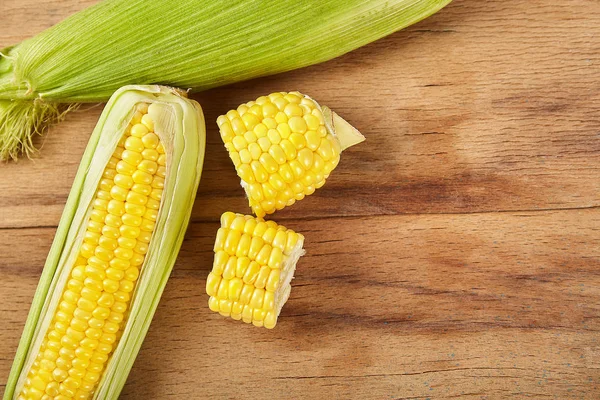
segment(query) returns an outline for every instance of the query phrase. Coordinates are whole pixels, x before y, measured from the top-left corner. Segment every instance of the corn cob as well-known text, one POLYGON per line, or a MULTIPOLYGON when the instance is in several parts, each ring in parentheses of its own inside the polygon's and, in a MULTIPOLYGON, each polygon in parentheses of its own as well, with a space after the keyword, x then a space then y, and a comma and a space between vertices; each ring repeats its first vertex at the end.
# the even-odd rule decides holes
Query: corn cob
POLYGON ((67 103, 104 101, 122 85, 163 83, 178 87, 199 90, 290 70, 329 60, 419 21, 443 8, 451 0, 387 0, 279 1, 217 0, 213 1, 183 0, 178 1, 106 0, 73 16, 24 42, 0 50, 0 159, 15 158, 20 151, 32 152, 31 133, 43 131, 46 124, 61 112, 55 103, 67 103))
POLYGON ((204 126, 200 106, 173 90, 156 86, 138 86, 119 89, 108 104, 90 140, 63 215, 38 288, 13 366, 4 399, 116 399, 140 346, 182 240, 199 180, 204 151, 204 126))
POLYGON ((217 119, 222 139, 234 164, 242 186, 245 190, 252 210, 259 218, 295 203, 324 185, 329 175, 338 164, 341 151, 364 140, 364 136, 344 120, 326 107, 322 107, 309 97, 297 92, 277 92, 242 105, 217 119))
POLYGON ((278 315, 290 295, 291 287, 290 283, 293 277, 297 261, 304 253, 303 248, 304 236, 270 221, 265 221, 246 215, 225 212, 221 217, 221 226, 217 233, 214 249, 215 254, 213 268, 207 279, 206 290, 210 297, 208 303, 210 309, 224 316, 250 323, 256 326, 271 329, 276 325, 278 315))

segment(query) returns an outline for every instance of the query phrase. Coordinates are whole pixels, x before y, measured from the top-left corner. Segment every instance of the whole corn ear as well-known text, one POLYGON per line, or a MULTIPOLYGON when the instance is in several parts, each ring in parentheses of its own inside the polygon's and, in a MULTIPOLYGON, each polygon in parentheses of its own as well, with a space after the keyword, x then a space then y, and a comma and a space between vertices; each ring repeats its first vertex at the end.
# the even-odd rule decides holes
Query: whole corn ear
POLYGON ((221 227, 217 233, 214 249, 215 254, 213 268, 207 278, 206 289, 209 299, 209 308, 221 315, 270 329, 274 328, 279 314, 291 291, 291 283, 298 260, 304 253, 303 247, 304 236, 271 221, 265 221, 246 215, 225 212, 221 217, 221 227))
POLYGON ((116 399, 134 362, 178 253, 189 219, 201 173, 205 146, 205 126, 200 106, 175 89, 157 86, 128 86, 119 90, 111 97, 88 143, 39 282, 4 394, 4 399, 116 399))
POLYGON ((15 158, 21 150, 32 150, 29 139, 32 123, 24 120, 36 120, 35 131, 42 131, 48 120, 37 118, 33 100, 38 99, 48 103, 104 102, 118 87, 129 84, 166 84, 177 87, 199 90, 290 70, 329 60, 419 21, 443 8, 451 0, 342 0, 318 1, 178 0, 149 1, 145 0, 106 0, 79 13, 34 37, 14 46, 0 50, 0 159, 15 158), (6 105, 13 100, 32 100, 10 107, 6 105))
POLYGON ((348 123, 327 107, 321 106, 311 98, 298 92, 276 92, 241 105, 236 109, 218 117, 217 121, 222 139, 234 164, 242 186, 245 190, 252 210, 259 218, 295 203, 324 185, 327 178, 339 163, 341 151, 365 140, 364 136, 348 123))

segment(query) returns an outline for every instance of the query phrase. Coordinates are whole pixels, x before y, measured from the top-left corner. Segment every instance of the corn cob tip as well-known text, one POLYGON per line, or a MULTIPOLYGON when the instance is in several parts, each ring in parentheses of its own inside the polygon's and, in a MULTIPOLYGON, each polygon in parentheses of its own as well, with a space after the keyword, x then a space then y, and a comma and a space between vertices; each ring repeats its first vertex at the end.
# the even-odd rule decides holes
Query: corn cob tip
POLYGON ((215 254, 213 268, 206 281, 206 291, 209 296, 208 306, 211 310, 225 316, 261 327, 271 329, 275 327, 279 313, 289 297, 291 290, 291 283, 298 260, 304 253, 303 246, 304 236, 271 221, 266 221, 252 216, 225 212, 221 218, 221 226, 217 233, 214 249, 215 254))
POLYGON ((298 92, 276 92, 241 105, 235 110, 231 110, 217 119, 222 139, 248 197, 250 207, 257 216, 261 217, 291 205, 309 195, 322 186, 339 161, 342 150, 363 141, 364 137, 346 121, 326 107, 321 107, 315 100, 298 92))

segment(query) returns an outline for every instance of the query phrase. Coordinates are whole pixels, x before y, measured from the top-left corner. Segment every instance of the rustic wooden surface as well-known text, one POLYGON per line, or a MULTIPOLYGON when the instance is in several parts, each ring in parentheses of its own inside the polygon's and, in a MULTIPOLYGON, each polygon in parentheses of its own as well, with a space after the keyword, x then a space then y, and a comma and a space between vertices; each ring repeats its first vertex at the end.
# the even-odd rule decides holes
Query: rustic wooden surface
MULTIPOLYGON (((439 14, 410 28, 323 65, 206 92, 195 96, 203 105, 209 126, 206 165, 187 237, 149 333, 123 392, 123 399, 439 399, 462 398, 487 399, 599 399, 600 390, 600 3, 596 0, 568 0, 560 2, 521 0, 493 1, 457 0, 439 14), (276 214, 275 219, 305 234, 307 254, 299 264, 290 299, 275 330, 256 329, 209 312, 203 286, 211 264, 211 250, 219 214, 226 210, 248 211, 232 167, 216 131, 215 117, 238 104, 271 91, 295 89, 309 94, 333 108, 366 134, 368 141, 347 151, 325 187, 293 207, 276 214)), ((102 107, 97 106, 70 115, 64 123, 50 130, 36 159, 1 165, 0 181, 0 385, 4 385, 39 275, 83 150, 102 107)), ((95 1, 87 0, 4 0, 0 2, 0 47, 25 39, 95 1)))

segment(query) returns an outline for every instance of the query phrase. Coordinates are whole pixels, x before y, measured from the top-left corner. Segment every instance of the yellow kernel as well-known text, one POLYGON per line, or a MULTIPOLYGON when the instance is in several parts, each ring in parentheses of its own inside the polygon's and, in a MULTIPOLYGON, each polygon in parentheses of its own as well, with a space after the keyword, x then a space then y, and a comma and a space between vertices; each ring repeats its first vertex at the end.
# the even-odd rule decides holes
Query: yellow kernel
POLYGON ((330 141, 325 138, 324 138, 320 140, 320 144, 317 150, 317 153, 326 161, 334 157, 335 153, 330 141))
POLYGON ((234 147, 237 151, 239 151, 246 148, 248 144, 248 143, 244 137, 242 136, 237 136, 233 138, 232 143, 234 147))
MULTIPOLYGON (((148 128, 143 124, 141 123, 137 123, 131 127, 130 134, 131 132, 131 137, 127 138, 125 142, 125 148, 127 148, 127 140, 131 138, 137 139, 141 138, 149 132, 148 128)), ((140 153, 143 149, 143 145, 139 151, 140 153)))
POLYGON ((279 287, 281 270, 279 269, 272 269, 266 282, 265 289, 271 292, 275 292, 279 287))
MULTIPOLYGON (((145 213, 144 214, 144 218, 154 221, 156 221, 156 220, 158 216, 158 211, 153 209, 146 209, 145 213)), ((147 243, 149 240, 145 242, 147 243)))
POLYGON ((286 184, 285 182, 278 173, 273 173, 269 178, 269 184, 277 191, 285 190, 286 184))
POLYGON ((246 222, 244 216, 238 214, 229 224, 229 228, 235 230, 239 231, 243 231, 243 228, 246 222))
POLYGON ((229 280, 223 278, 221 281, 217 290, 217 297, 220 299, 227 299, 228 297, 229 280))
POLYGON ((52 373, 53 379, 57 381, 57 382, 61 382, 65 380, 68 376, 68 374, 67 370, 60 368, 55 368, 52 373))
POLYGON ((153 176, 150 174, 144 171, 140 170, 137 170, 132 174, 133 182, 140 184, 144 184, 149 185, 152 183, 153 176))
MULTIPOLYGON (((260 147, 257 143, 249 143, 247 151, 249 152, 251 160, 258 160, 259 158, 262 153, 262 149, 260 147)), ((243 152, 240 152, 240 156, 241 154, 243 152)), ((246 162, 249 163, 250 161, 246 162)))
POLYGON ((255 261, 251 261, 248 266, 242 278, 243 278, 244 283, 249 284, 253 284, 260 270, 260 264, 255 261))
POLYGON ((231 125, 233 130, 236 135, 243 135, 246 131, 247 130, 243 120, 241 118, 237 117, 231 120, 231 125))
POLYGON ((268 265, 271 268, 276 269, 280 269, 282 266, 283 258, 283 254, 281 249, 277 247, 273 247, 271 254, 269 258, 268 265))
POLYGON ((157 188, 153 188, 153 189, 150 194, 149 197, 155 200, 160 201, 162 197, 162 193, 163 193, 162 189, 157 188))
POLYGON ((206 291, 209 296, 216 296, 221 281, 221 277, 220 275, 213 272, 210 272, 207 278, 206 285, 206 291))
POLYGON ((235 253, 237 257, 243 257, 247 256, 251 242, 251 236, 248 234, 242 234, 241 238, 240 239, 235 253))
MULTIPOLYGON (((249 131, 244 134, 244 138, 249 144, 252 143, 256 142, 258 139, 257 134, 254 133, 256 132, 249 131)), ((263 124, 259 124, 254 128, 255 130, 256 131, 258 127, 262 126, 263 127, 266 129, 266 128, 263 124)), ((263 130, 259 129, 259 132, 263 130)), ((260 135, 263 136, 265 135, 260 135)))
POLYGON ((254 290, 249 304, 252 308, 256 309, 258 308, 262 308, 264 297, 265 291, 262 289, 258 289, 258 288, 254 290))
POLYGON ((271 101, 278 109, 279 110, 284 110, 286 105, 288 104, 288 101, 282 97, 278 97, 278 98, 271 99, 271 101))
POLYGON ((294 180, 294 174, 292 168, 289 164, 284 164, 280 166, 279 170, 279 174, 283 180, 285 182, 289 184, 293 182, 294 180))
POLYGON ((271 268, 270 269, 267 265, 261 267, 254 282, 254 286, 261 289, 265 287, 268 278, 270 274, 271 268))
POLYGON ((306 132, 307 130, 307 126, 305 121, 302 117, 296 116, 294 116, 289 119, 288 123, 290 128, 293 132, 302 134, 306 132))
POLYGON ((250 284, 244 284, 239 297, 239 304, 244 305, 249 303, 254 290, 254 287, 250 284))
MULTIPOLYGON (((274 118, 270 117, 268 118, 263 119, 262 124, 264 124, 267 128, 268 129, 273 129, 277 128, 278 124, 276 120, 274 118)), ((265 132, 261 135, 263 136, 266 136, 267 132, 268 131, 263 131, 265 132)))
POLYGON ((246 189, 246 190, 248 197, 255 201, 261 201, 263 198, 262 188, 260 184, 255 183, 251 183, 246 189))
POLYGON ((295 116, 302 117, 303 113, 303 112, 302 108, 297 104, 291 103, 287 105, 286 105, 284 109, 285 114, 289 117, 293 117, 295 116))
POLYGON ((127 304, 122 302, 114 302, 113 306, 110 308, 115 312, 123 314, 127 309, 127 304))
POLYGON ((225 251, 226 251, 230 254, 235 254, 239 241, 241 237, 241 233, 240 231, 230 230, 227 235, 225 239, 223 247, 225 251))
POLYGON ((148 160, 142 160, 137 167, 139 171, 140 170, 152 175, 156 173, 158 169, 158 165, 156 162, 148 160))
POLYGON ((229 122, 226 116, 224 115, 220 115, 217 119, 217 121, 216 121, 219 127, 222 127, 224 124, 228 124, 229 122))
POLYGON ((250 164, 255 180, 261 183, 266 182, 268 178, 268 174, 264 167, 262 166, 260 162, 256 161, 252 161, 252 163, 250 164))
POLYGON ((152 161, 156 161, 159 159, 159 155, 157 151, 154 149, 146 149, 141 152, 143 159, 152 161))
POLYGON ((212 296, 211 296, 208 303, 210 311, 219 312, 220 308, 219 307, 219 301, 216 297, 212 296))
POLYGON ((263 300, 262 309, 266 311, 270 311, 274 310, 275 306, 275 297, 273 292, 265 291, 263 300))
MULTIPOLYGON (((159 145, 160 141, 159 137, 154 133, 146 133, 141 139, 141 141, 145 149, 154 149, 159 145)), ((144 149, 141 149, 140 152, 141 153, 144 149)))
POLYGON ((156 210, 158 210, 160 206, 160 202, 154 199, 150 198, 149 198, 146 204, 146 208, 156 210))
POLYGON ((266 265, 268 262, 272 247, 268 244, 265 244, 256 256, 256 261, 261 265, 266 265))
POLYGON ((81 297, 78 301, 77 303, 77 307, 85 311, 91 312, 95 309, 96 305, 96 303, 85 298, 81 297))
POLYGON ((321 142, 321 139, 317 132, 313 131, 308 131, 305 136, 307 142, 307 146, 310 150, 315 151, 318 149, 321 142))
POLYGON ((290 161, 295 159, 297 155, 297 152, 296 147, 291 141, 287 140, 284 140, 279 144, 285 155, 288 161, 289 160, 290 161))
POLYGON ((242 280, 239 278, 235 277, 229 281, 228 294, 228 299, 233 301, 237 301, 239 298, 244 284, 242 280))
POLYGON ((231 212, 225 212, 221 215, 220 222, 223 227, 228 227, 230 226, 237 216, 235 213, 231 212))
POLYGON ((230 123, 228 122, 220 126, 220 134, 222 139, 224 143, 226 143, 232 140, 235 135, 234 131, 230 123))
POLYGON ((279 166, 275 159, 268 153, 263 153, 259 158, 260 163, 268 173, 273 173, 277 171, 279 167, 279 166))
POLYGON ((123 174, 117 174, 114 178, 115 185, 125 189, 130 189, 134 183, 134 182, 131 176, 123 174))
POLYGON ((107 168, 103 173, 103 178, 110 179, 114 179, 117 174, 117 173, 116 169, 107 168))
POLYGON ((275 116, 278 111, 279 111, 277 107, 273 104, 269 102, 265 102, 262 106, 262 116, 266 118, 275 116))
POLYGON ((272 241, 272 245, 274 248, 278 248, 283 251, 285 248, 286 243, 288 234, 288 232, 282 231, 278 231, 275 235, 272 241))
MULTIPOLYGON (((260 121, 258 117, 254 114, 250 112, 249 113, 245 113, 242 117, 242 119, 247 129, 248 130, 252 130, 260 121)), ((261 113, 262 115, 262 111, 261 109, 261 113)))
POLYGON ((139 254, 144 255, 147 253, 148 249, 148 245, 145 243, 139 242, 139 240, 136 244, 136 245, 134 248, 134 252, 138 253, 139 254))
POLYGON ((226 299, 221 299, 219 302, 219 311, 221 315, 228 317, 230 314, 232 303, 230 300, 226 299))
POLYGON ((86 231, 86 233, 84 235, 84 242, 89 244, 92 245, 97 245, 98 243, 98 241, 101 235, 100 234, 96 232, 86 231))
POLYGON ((145 205, 148 199, 145 195, 130 191, 127 196, 126 201, 133 204, 143 206, 145 205))
POLYGON ((304 135, 297 133, 292 133, 289 137, 289 141, 294 145, 297 150, 299 150, 305 147, 306 147, 306 140, 304 136, 304 135))
POLYGON ((304 148, 298 152, 297 159, 305 169, 309 169, 312 167, 313 161, 313 153, 310 149, 306 148, 304 148))
POLYGON ((308 114, 310 115, 306 115, 303 117, 306 123, 308 130, 315 131, 319 128, 320 124, 320 122, 318 118, 313 115, 308 114))
POLYGON ((288 102, 298 104, 300 103, 303 97, 299 92, 295 91, 296 92, 291 92, 285 95, 284 96, 284 97, 288 102))
POLYGON ((235 272, 235 276, 239 278, 243 277, 250 263, 250 259, 249 258, 244 256, 245 257, 239 257, 237 260, 235 272))
POLYGON ((142 222, 142 218, 138 215, 134 215, 126 213, 121 217, 123 224, 138 227, 140 226, 142 222))
POLYGON ((267 152, 271 145, 271 141, 266 137, 260 137, 257 142, 262 151, 267 152))
POLYGON ((269 153, 278 164, 284 164, 287 160, 286 154, 280 146, 276 144, 273 144, 269 149, 269 153))
POLYGON ((129 283, 122 283, 126 281, 121 281, 119 284, 119 290, 112 294, 114 295, 115 301, 126 303, 129 302, 130 298, 131 298, 130 293, 133 289, 133 285, 129 291, 129 288, 130 287, 129 283), (126 289, 128 291, 126 291, 122 289, 126 289))
MULTIPOLYGON (((245 164, 249 164, 252 160, 253 159, 251 154, 249 150, 247 149, 243 149, 239 151, 239 153, 240 161, 245 164)), ((256 143, 251 143, 254 144, 256 143)))
POLYGON ((122 155, 122 159, 129 164, 135 167, 136 166, 140 163, 143 159, 142 155, 138 152, 133 151, 129 150, 124 150, 122 155))
MULTIPOLYGON (((150 115, 146 114, 144 115, 143 115, 141 119, 141 123, 150 131, 153 131, 154 129, 154 123, 150 115)), ((146 113, 147 111, 147 105, 146 107, 146 113)), ((143 111, 140 112, 144 113, 143 111)))
POLYGON ((278 130, 274 129, 270 129, 268 132, 267 136, 269 140, 270 140, 272 144, 276 144, 280 143, 281 139, 281 136, 278 130))

